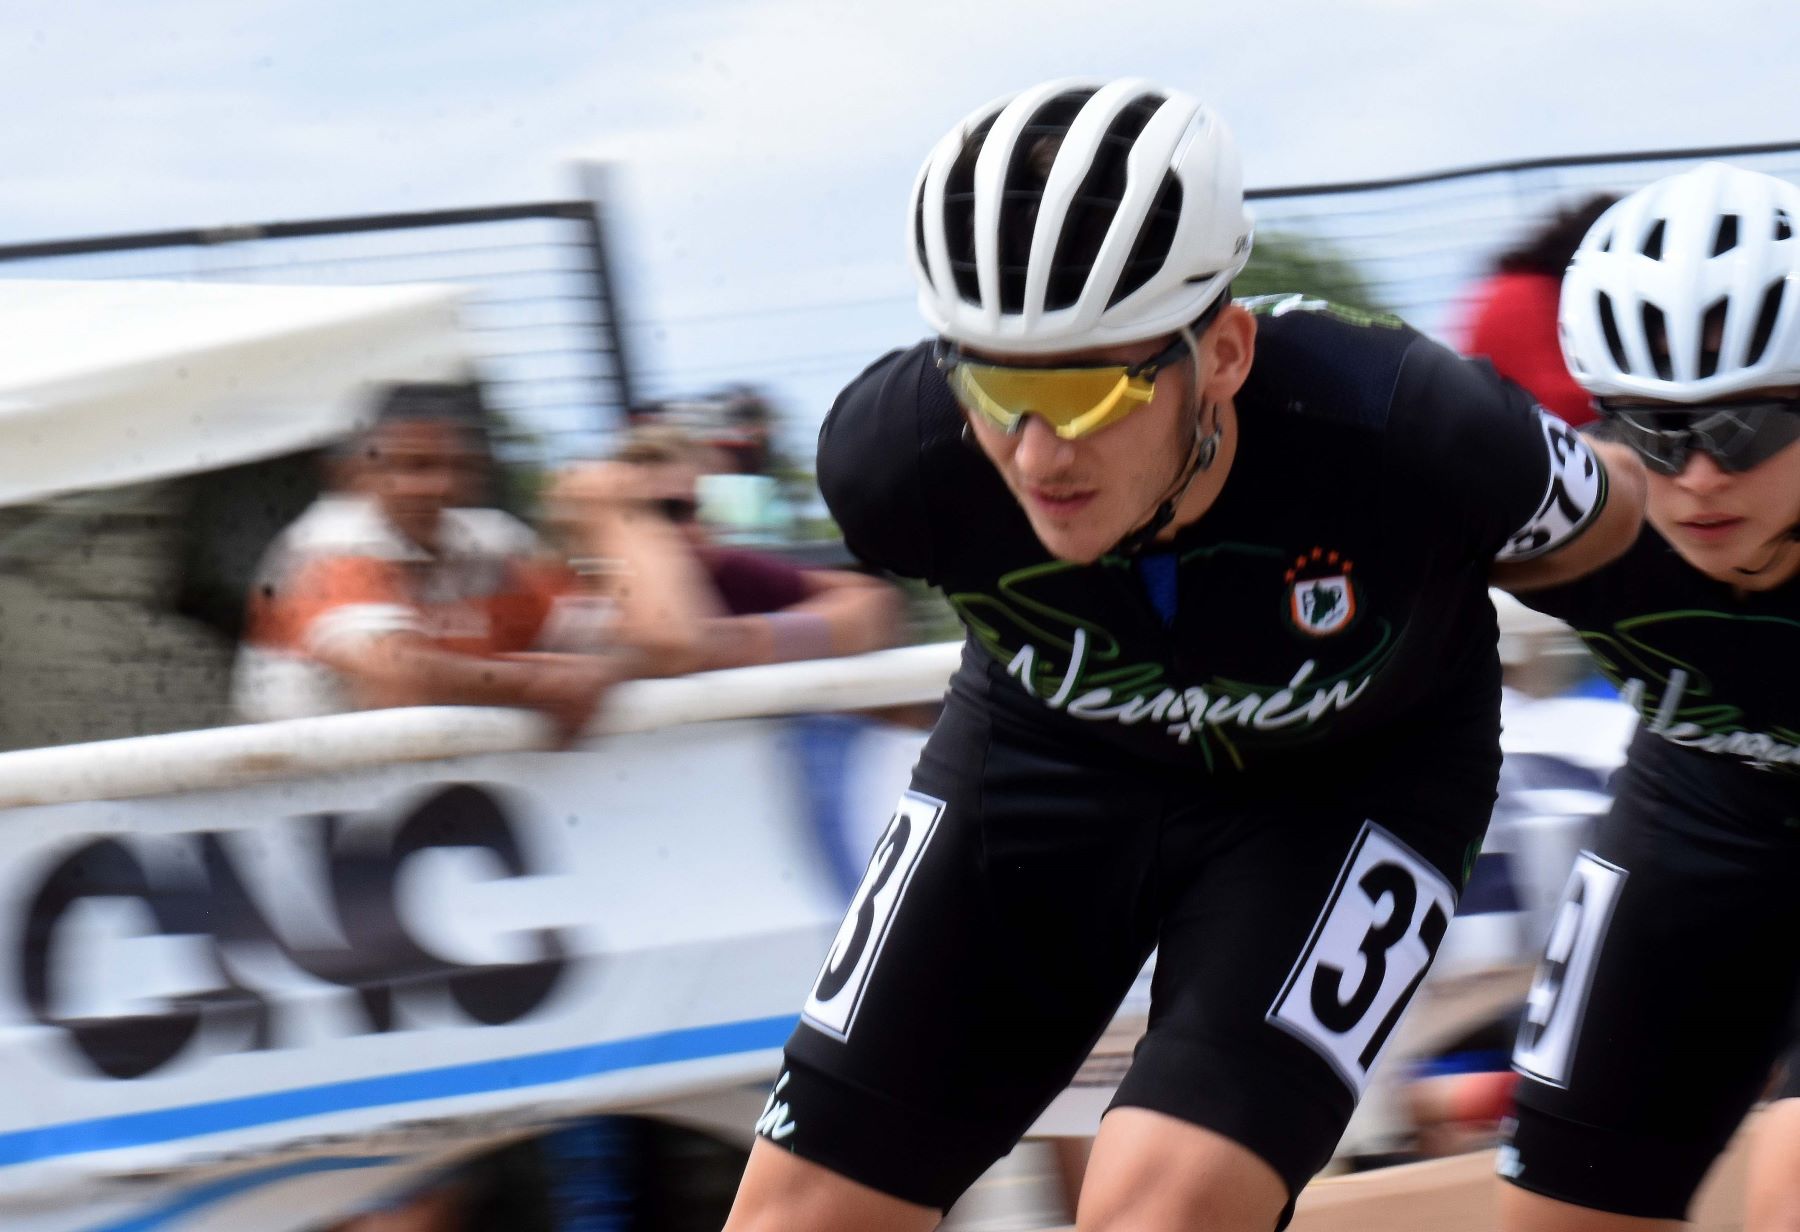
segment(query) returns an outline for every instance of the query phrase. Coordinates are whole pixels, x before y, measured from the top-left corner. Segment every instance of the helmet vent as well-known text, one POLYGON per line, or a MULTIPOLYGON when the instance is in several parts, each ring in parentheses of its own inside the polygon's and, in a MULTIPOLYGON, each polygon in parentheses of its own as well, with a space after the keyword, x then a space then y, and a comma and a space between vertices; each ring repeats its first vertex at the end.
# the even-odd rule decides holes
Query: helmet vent
POLYGON ((1599 251, 1606 252, 1610 252, 1612 248, 1614 233, 1610 228, 1601 239, 1599 245, 1599 251))
POLYGON ((1727 300, 1721 297, 1707 309, 1702 320, 1700 342, 1699 377, 1703 379, 1714 375, 1718 369, 1727 311, 1727 300))
POLYGON ((1075 303, 1085 287, 1095 259, 1123 201, 1127 182, 1127 161, 1134 142, 1165 99, 1159 94, 1144 94, 1122 109, 1096 144, 1089 168, 1071 203, 1055 251, 1046 294, 1046 309, 1062 309, 1075 303))
POLYGON ((1745 363, 1748 367, 1760 361, 1773 333, 1787 286, 1787 279, 1772 282, 1765 292, 1745 363))
POLYGON ((1585 374, 1586 370, 1576 349, 1570 345, 1571 332, 1566 325, 1559 324, 1559 337, 1566 360, 1573 374, 1577 376, 1585 374))
POLYGON ((1620 371, 1629 372, 1630 368, 1616 321, 1611 298, 1603 292, 1597 295, 1599 313, 1604 336, 1615 365, 1620 371))
POLYGON ((1119 283, 1108 303, 1109 308, 1146 284, 1167 262, 1181 213, 1183 189, 1172 170, 1166 172, 1121 274, 1119 283))
POLYGON ((1775 212, 1774 227, 1774 239, 1778 241, 1790 239, 1794 234, 1794 229, 1791 217, 1787 211, 1779 209, 1775 212))
POLYGON ((1652 260, 1660 260, 1662 255, 1663 243, 1666 227, 1666 220, 1659 219, 1644 239, 1641 249, 1642 255, 1652 260))
POLYGON ((978 158, 992 127, 993 118, 989 118, 970 133, 947 175, 944 197, 946 247, 959 298, 971 303, 980 303, 979 279, 974 250, 974 170, 978 158))
POLYGON ((1096 92, 1095 88, 1063 92, 1045 101, 1021 129, 1005 174, 997 236, 999 260, 1001 310, 1008 314, 1018 314, 1023 308, 1031 247, 1045 187, 1071 124, 1096 92))
POLYGON ((1738 244, 1739 215, 1727 214, 1720 217, 1714 239, 1711 255, 1718 256, 1734 248, 1738 244))
POLYGON ((922 276, 928 285, 933 285, 925 237, 924 194, 921 190, 915 206, 914 221, 914 236, 919 268, 922 276))
POLYGON ((1661 309, 1650 303, 1644 303, 1641 309, 1641 319, 1645 336, 1648 341, 1657 376, 1663 380, 1673 380, 1672 362, 1668 342, 1665 316, 1661 309))

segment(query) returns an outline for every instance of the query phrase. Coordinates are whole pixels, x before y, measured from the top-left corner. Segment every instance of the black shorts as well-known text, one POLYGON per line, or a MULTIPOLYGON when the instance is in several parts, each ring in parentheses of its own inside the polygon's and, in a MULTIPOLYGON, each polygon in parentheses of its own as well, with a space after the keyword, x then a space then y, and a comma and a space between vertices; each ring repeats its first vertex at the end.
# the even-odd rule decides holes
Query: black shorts
POLYGON ((1773 818, 1698 818, 1660 795, 1643 776, 1627 773, 1616 803, 1573 873, 1533 989, 1513 1061, 1522 1074, 1516 1123, 1500 1156, 1500 1173, 1526 1189, 1579 1206, 1643 1218, 1681 1219, 1707 1169, 1770 1081, 1774 1065, 1794 1037, 1796 997, 1800 995, 1800 832, 1773 818))
POLYGON ((1784 1060, 1781 1076, 1775 1089, 1771 1096, 1771 1100, 1800 1099, 1800 1006, 1796 1006, 1796 1025, 1793 1033, 1796 1038, 1796 1046, 1784 1060))
POLYGON ((757 1129, 770 1141, 861 1183, 917 1204, 944 1209, 1014 1143, 1075 1073, 1153 948, 1159 949, 1148 1029, 1114 1103, 1153 1109, 1220 1132, 1267 1160, 1295 1194, 1330 1157, 1374 1061, 1436 952, 1493 801, 1493 779, 1469 786, 1458 808, 1419 806, 1419 784, 1386 777, 1388 800, 1329 775, 1307 776, 1232 802, 1198 798, 1192 779, 996 729, 976 706, 954 699, 928 742, 908 792, 878 847, 787 1048, 784 1070, 757 1129))

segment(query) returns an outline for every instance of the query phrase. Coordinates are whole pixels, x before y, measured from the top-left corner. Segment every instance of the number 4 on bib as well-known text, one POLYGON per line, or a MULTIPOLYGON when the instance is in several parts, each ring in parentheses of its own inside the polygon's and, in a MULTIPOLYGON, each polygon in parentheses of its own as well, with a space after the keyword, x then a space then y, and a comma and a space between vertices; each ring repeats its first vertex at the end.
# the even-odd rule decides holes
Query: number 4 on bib
POLYGON ((1438 870, 1378 825, 1365 822, 1303 952, 1266 1017, 1320 1054, 1358 1096, 1439 948, 1455 908, 1455 891, 1438 870))

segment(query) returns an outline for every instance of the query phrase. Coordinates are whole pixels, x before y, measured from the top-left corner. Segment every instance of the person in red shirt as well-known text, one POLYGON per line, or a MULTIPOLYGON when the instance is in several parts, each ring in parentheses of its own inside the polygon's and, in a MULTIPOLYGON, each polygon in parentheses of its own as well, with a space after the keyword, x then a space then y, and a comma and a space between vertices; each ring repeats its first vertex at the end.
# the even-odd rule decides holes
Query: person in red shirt
POLYGON ((1500 374, 1529 391, 1544 408, 1575 427, 1596 418, 1589 395, 1574 380, 1563 357, 1557 330, 1558 303, 1563 274, 1583 236, 1600 214, 1618 198, 1601 193, 1560 211, 1496 261, 1495 269, 1478 290, 1466 327, 1463 350, 1469 355, 1487 357, 1500 374))

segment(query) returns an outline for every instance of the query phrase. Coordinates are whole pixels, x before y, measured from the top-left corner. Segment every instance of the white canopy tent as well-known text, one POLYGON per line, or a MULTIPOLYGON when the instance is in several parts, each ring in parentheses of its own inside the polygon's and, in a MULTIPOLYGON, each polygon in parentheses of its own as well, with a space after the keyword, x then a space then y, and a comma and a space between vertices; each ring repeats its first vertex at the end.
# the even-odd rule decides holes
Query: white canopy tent
POLYGON ((366 412, 371 388, 381 381, 451 379, 467 368, 467 351, 456 330, 456 290, 437 286, 314 287, 165 282, 0 280, 0 506, 19 504, 75 490, 111 487, 208 470, 317 446, 346 434, 366 412))

